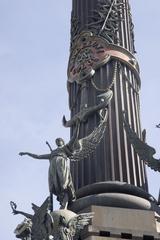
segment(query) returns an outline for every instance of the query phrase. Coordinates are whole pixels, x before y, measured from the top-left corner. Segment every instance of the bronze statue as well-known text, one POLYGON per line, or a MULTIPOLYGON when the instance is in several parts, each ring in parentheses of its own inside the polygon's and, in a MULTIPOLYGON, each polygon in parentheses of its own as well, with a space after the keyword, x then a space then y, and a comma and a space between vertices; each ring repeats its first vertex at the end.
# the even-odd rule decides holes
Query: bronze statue
POLYGON ((54 226, 52 236, 53 234, 53 239, 58 240, 68 240, 79 239, 80 232, 85 226, 89 225, 90 221, 94 216, 94 214, 93 212, 77 214, 71 211, 67 210, 60 210, 52 212, 53 219, 54 221, 54 226))
POLYGON ((66 209, 69 203, 75 200, 76 197, 69 166, 68 165, 68 158, 72 161, 78 161, 87 157, 94 151, 101 140, 103 136, 104 132, 106 128, 106 123, 108 115, 108 111, 106 108, 104 111, 104 117, 101 111, 100 114, 100 122, 98 126, 87 136, 83 138, 78 140, 80 121, 78 118, 77 121, 74 133, 71 139, 68 144, 65 144, 63 139, 59 138, 56 139, 56 143, 58 147, 53 151, 50 147, 51 152, 50 154, 40 155, 33 154, 28 152, 20 152, 19 154, 20 156, 27 155, 33 158, 38 159, 46 159, 50 161, 49 174, 49 188, 51 201, 51 205, 50 209, 52 210, 52 194, 55 194, 57 197, 57 199, 60 203, 62 209, 66 209))
POLYGON ((16 230, 15 228, 14 232, 16 236, 16 238, 18 238, 24 240, 31 240, 31 236, 32 222, 30 219, 26 218, 21 223, 17 225, 16 230))
POLYGON ((87 226, 94 215, 92 212, 86 213, 77 214, 67 209, 50 212, 48 208, 49 204, 49 199, 48 197, 40 207, 39 207, 34 204, 32 204, 32 209, 34 210, 34 214, 33 215, 20 211, 17 210, 17 206, 14 202, 10 202, 11 207, 13 211, 13 214, 20 214, 26 217, 23 222, 16 227, 15 231, 16 237, 21 239, 24 240, 49 240, 53 239, 58 240, 73 240, 74 235, 78 236, 80 234, 80 230, 87 226))
POLYGON ((89 109, 82 113, 77 114, 77 117, 69 123, 75 125, 75 129, 71 139, 66 145, 63 139, 57 137, 56 142, 57 148, 53 150, 47 141, 46 143, 51 151, 49 154, 38 155, 27 152, 20 152, 19 156, 27 155, 36 159, 46 159, 50 161, 49 172, 49 184, 50 198, 47 198, 40 208, 33 203, 31 208, 35 211, 33 215, 17 210, 17 205, 13 202, 10 203, 14 214, 21 214, 27 218, 20 224, 16 227, 16 237, 18 238, 32 240, 47 240, 51 239, 62 240, 72 240, 79 232, 82 229, 86 226, 93 217, 93 213, 87 213, 78 215, 71 211, 67 210, 68 203, 71 203, 76 198, 68 160, 75 161, 79 161, 89 156, 97 147, 103 137, 107 125, 108 111, 107 106, 111 99, 113 94, 111 90, 106 93, 101 95, 101 103, 97 106, 90 107, 89 109), (98 125, 92 132, 82 139, 78 139, 81 122, 85 121, 92 113, 99 113, 100 121, 98 125), (53 211, 52 198, 52 194, 55 194, 61 206, 61 210, 53 211))
POLYGON ((38 159, 45 159, 50 161, 49 172, 49 189, 52 200, 52 194, 54 194, 57 196, 57 200, 60 202, 61 208, 67 208, 68 202, 74 201, 75 197, 75 192, 69 167, 68 164, 68 159, 69 157, 70 159, 73 154, 75 141, 77 140, 79 133, 79 128, 80 124, 81 123, 77 122, 76 128, 73 136, 67 145, 62 138, 57 138, 55 142, 56 142, 57 147, 56 149, 51 151, 51 153, 42 155, 38 155, 27 152, 20 152, 19 154, 20 156, 27 155, 33 158, 38 159))
POLYGON ((52 236, 54 222, 53 217, 50 212, 48 208, 49 204, 49 199, 48 197, 40 207, 35 205, 36 204, 32 204, 32 208, 34 212, 34 214, 33 215, 22 211, 18 211, 17 209, 17 205, 13 202, 10 202, 11 207, 13 211, 13 214, 20 214, 26 217, 22 223, 18 225, 16 229, 15 230, 16 237, 18 238, 30 240, 47 240, 51 239, 50 236, 52 236))

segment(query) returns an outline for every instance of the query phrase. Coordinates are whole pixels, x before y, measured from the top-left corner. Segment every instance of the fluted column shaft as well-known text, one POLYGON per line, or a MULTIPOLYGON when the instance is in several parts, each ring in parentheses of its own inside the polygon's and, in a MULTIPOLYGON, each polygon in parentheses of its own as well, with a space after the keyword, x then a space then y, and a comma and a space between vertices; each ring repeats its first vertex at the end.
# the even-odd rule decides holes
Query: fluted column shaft
MULTIPOLYGON (((126 182, 141 187, 147 191, 148 188, 144 163, 139 158, 133 149, 127 138, 125 130, 123 126, 123 111, 126 111, 126 117, 133 130, 141 137, 140 112, 139 98, 140 80, 133 70, 124 62, 119 61, 112 57, 111 60, 102 66, 96 69, 95 73, 90 79, 85 82, 85 85, 80 85, 75 81, 68 83, 69 99, 69 103, 71 111, 71 116, 73 116, 81 110, 85 105, 89 106, 93 106, 97 100, 96 96, 106 90, 112 83, 116 61, 118 64, 116 74, 116 79, 112 87, 113 94, 113 98, 109 107, 109 117, 104 138, 93 155, 89 158, 77 163, 71 163, 71 169, 74 182, 76 189, 92 183, 104 181, 116 181, 126 182)), ((105 39, 108 43, 122 47, 132 54, 135 54, 133 25, 128 0, 117 0, 113 1, 107 0, 73 0, 71 38, 71 54, 77 38, 82 31, 89 31, 98 36, 105 39), (113 2, 113 9, 109 7, 113 2), (108 21, 105 21, 108 14, 108 21)), ((80 137, 83 137, 90 133, 98 123, 98 119, 96 115, 89 118, 87 122, 81 125, 80 133, 80 137)), ((71 135, 74 132, 72 128, 71 135)))

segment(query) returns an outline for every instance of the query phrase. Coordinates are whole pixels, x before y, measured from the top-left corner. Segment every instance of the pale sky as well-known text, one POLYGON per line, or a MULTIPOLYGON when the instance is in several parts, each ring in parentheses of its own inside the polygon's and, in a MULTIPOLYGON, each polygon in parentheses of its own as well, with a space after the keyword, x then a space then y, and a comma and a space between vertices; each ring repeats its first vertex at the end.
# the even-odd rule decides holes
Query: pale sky
MULTIPOLYGON (((0 103, 1 109, 0 128, 1 158, 0 162, 1 202, 0 207, 1 235, 1 239, 8 240, 14 240, 15 238, 13 231, 17 225, 24 219, 20 216, 12 216, 9 204, 10 200, 15 201, 20 209, 31 212, 31 202, 40 205, 48 195, 48 162, 35 160, 25 157, 22 158, 17 155, 21 151, 28 151, 36 153, 47 153, 48 149, 44 141, 48 140, 54 148, 54 139, 59 136, 69 140, 69 130, 62 127, 61 121, 63 113, 69 116, 68 103, 68 95, 66 87, 67 74, 67 65, 69 54, 70 24, 71 1, 37 0, 0 0, 0 103)), ((155 128, 156 124, 160 123, 159 93, 160 85, 159 57, 160 55, 160 0, 154 0, 150 1, 144 0, 131 0, 133 18, 135 26, 135 35, 137 54, 141 70, 142 89, 141 90, 141 120, 143 128, 147 128, 147 142, 157 150, 156 158, 160 158, 160 129, 155 128)), ((150 191, 157 199, 160 184, 160 173, 156 173, 148 169, 148 176, 150 191)))

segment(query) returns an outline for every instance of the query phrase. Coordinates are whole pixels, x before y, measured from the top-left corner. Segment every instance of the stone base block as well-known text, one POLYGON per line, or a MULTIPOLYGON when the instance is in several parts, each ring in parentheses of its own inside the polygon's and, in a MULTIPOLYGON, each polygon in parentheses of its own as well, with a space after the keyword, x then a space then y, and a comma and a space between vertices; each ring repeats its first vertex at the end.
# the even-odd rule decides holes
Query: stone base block
POLYGON ((119 208, 107 207, 95 206, 91 206, 88 208, 83 210, 83 212, 94 212, 95 215, 91 223, 83 234, 81 239, 90 240, 102 240, 106 239, 111 240, 127 239, 144 240, 160 240, 160 222, 157 221, 157 217, 155 213, 156 212, 144 210, 129 209, 119 208))

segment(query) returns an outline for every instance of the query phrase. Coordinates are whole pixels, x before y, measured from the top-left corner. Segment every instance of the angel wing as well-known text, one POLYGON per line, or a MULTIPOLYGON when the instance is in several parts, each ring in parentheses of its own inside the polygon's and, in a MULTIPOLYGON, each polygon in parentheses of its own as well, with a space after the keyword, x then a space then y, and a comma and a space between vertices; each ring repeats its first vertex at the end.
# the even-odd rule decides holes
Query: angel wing
POLYGON ((49 203, 49 198, 47 198, 42 205, 38 208, 36 210, 32 220, 33 224, 32 229, 33 239, 37 239, 41 240, 47 237, 48 231, 47 232, 48 225, 52 225, 53 224, 53 220, 51 215, 49 218, 47 218, 48 214, 47 212, 49 203))
POLYGON ((43 222, 43 219, 46 214, 48 208, 49 202, 49 197, 46 198, 46 199, 40 207, 37 206, 34 204, 32 202, 32 206, 33 208, 33 204, 35 209, 35 205, 36 206, 36 210, 35 213, 34 218, 43 222))
POLYGON ((88 213, 84 213, 77 215, 69 220, 68 224, 67 225, 67 226, 70 231, 70 233, 72 237, 79 233, 81 229, 82 230, 85 226, 89 225, 90 220, 94 217, 94 213, 92 212, 88 213))
POLYGON ((160 173, 160 158, 159 160, 154 158, 153 156, 156 152, 154 148, 150 146, 140 139, 137 134, 133 131, 128 123, 125 118, 123 118, 124 122, 124 126, 128 137, 130 142, 133 146, 138 155, 139 155, 140 159, 145 161, 145 162, 148 166, 149 167, 155 171, 159 171, 160 173))
POLYGON ((35 205, 37 204, 32 203, 32 208, 34 212, 38 211, 39 210, 39 206, 35 205))
POLYGON ((90 156, 91 152, 92 154, 102 139, 106 128, 108 115, 108 111, 109 110, 105 109, 105 114, 104 118, 100 121, 99 125, 87 136, 81 139, 79 139, 77 144, 75 144, 79 146, 74 150, 72 157, 70 158, 72 162, 73 161, 79 161, 90 156))

